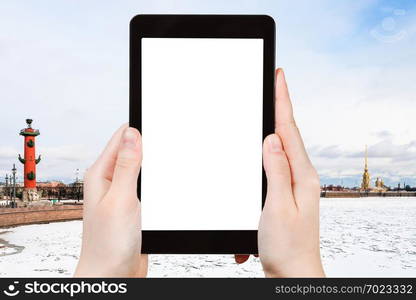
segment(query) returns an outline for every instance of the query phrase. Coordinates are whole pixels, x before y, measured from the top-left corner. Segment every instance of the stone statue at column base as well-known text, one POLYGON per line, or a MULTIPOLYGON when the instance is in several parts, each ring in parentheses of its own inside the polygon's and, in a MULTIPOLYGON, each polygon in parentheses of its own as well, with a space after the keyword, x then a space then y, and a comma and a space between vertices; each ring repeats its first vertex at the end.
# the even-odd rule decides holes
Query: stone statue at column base
POLYGON ((23 192, 22 198, 20 205, 25 207, 40 206, 51 206, 52 204, 50 201, 46 200, 41 200, 41 192, 39 192, 35 189, 25 189, 23 192))
POLYGON ((23 202, 28 202, 39 201, 40 198, 38 194, 36 189, 24 189, 22 197, 23 202))

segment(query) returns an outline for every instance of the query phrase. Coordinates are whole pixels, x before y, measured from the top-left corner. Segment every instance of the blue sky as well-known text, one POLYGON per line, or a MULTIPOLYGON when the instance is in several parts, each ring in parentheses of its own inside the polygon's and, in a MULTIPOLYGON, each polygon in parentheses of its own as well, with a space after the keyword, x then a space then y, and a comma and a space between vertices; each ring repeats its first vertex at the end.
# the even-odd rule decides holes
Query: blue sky
POLYGON ((345 184, 356 184, 361 175, 363 164, 362 156, 365 144, 369 144, 370 172, 373 177, 382 176, 388 184, 395 185, 401 180, 416 185, 416 133, 413 120, 416 111, 414 81, 416 77, 416 1, 380 1, 372 0, 352 1, 308 0, 288 1, 165 1, 33 1, 3 0, 0 4, 0 101, 3 113, 0 119, 2 138, 0 142, 0 178, 4 176, 13 163, 17 163, 16 154, 22 152, 22 140, 18 133, 27 117, 33 117, 35 127, 41 130, 38 142, 38 152, 44 156, 38 172, 39 180, 62 179, 68 181, 73 178, 75 169, 85 170, 96 157, 110 135, 128 117, 128 24, 131 17, 139 13, 206 13, 267 14, 273 16, 277 23, 277 65, 284 67, 291 92, 296 117, 309 152, 323 183, 339 183, 342 177, 345 184))

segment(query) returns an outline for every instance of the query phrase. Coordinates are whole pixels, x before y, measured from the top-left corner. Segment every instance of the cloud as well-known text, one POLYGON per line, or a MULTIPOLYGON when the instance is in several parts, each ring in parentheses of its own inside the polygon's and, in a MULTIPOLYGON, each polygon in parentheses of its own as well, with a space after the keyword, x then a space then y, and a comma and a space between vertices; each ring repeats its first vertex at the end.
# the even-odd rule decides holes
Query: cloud
POLYGON ((381 138, 391 138, 393 136, 392 132, 391 132, 387 130, 380 130, 382 131, 378 131, 373 133, 376 137, 381 138))
MULTIPOLYGON (((388 158, 396 160, 409 160, 416 159, 416 148, 412 145, 414 145, 415 141, 406 144, 398 145, 393 143, 389 138, 385 140, 381 141, 376 144, 372 145, 368 148, 368 156, 375 158, 388 158)), ((350 157, 363 157, 363 152, 350 153, 350 157)))
MULTIPOLYGON (((380 141, 368 147, 368 157, 370 174, 373 180, 377 177, 382 177, 388 185, 396 186, 398 182, 406 181, 409 184, 416 184, 416 178, 415 174, 416 166, 416 140, 403 144, 399 144, 393 143, 391 139, 387 138, 380 141)), ((311 155, 311 159, 315 164, 323 182, 328 183, 339 183, 342 177, 344 180, 344 184, 357 185, 360 181, 364 166, 364 149, 360 150, 342 151, 340 145, 333 145, 328 147, 314 148, 309 151, 311 155)))
POLYGON ((331 146, 317 147, 312 148, 314 149, 309 149, 308 153, 313 156, 327 158, 331 159, 334 158, 339 158, 343 156, 344 156, 344 154, 339 145, 329 145, 331 146))
POLYGON ((15 148, 8 146, 3 146, 1 147, 0 148, 0 160, 8 159, 12 158, 17 157, 17 153, 15 148))
POLYGON ((54 160, 66 161, 77 162, 81 162, 90 159, 92 155, 85 145, 81 144, 77 144, 73 145, 65 145, 54 147, 40 147, 38 153, 42 153, 42 156, 46 158, 46 159, 50 158, 54 160))

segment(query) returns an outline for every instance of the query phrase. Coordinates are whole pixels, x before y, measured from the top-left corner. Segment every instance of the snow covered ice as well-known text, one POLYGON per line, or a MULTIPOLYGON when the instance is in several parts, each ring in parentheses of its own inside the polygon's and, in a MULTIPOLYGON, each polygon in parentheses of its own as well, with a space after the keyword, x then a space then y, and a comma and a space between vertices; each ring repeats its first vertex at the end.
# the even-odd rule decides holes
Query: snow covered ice
MULTIPOLYGON (((416 198, 383 198, 329 199, 321 199, 321 252, 327 277, 416 277, 416 198)), ((0 229, 0 277, 67 277, 73 275, 79 255, 82 231, 82 221, 65 222, 24 226, 0 229)), ((264 277, 259 258, 251 257, 249 261, 241 265, 236 264, 232 255, 150 255, 149 260, 149 277, 264 277)))

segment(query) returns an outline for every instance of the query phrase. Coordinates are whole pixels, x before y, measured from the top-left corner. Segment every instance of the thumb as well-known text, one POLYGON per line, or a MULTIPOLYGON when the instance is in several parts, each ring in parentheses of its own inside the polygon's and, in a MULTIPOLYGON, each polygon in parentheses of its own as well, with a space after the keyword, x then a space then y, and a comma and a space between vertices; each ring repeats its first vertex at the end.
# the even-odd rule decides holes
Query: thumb
POLYGON ((142 152, 141 135, 137 129, 129 127, 124 130, 120 143, 115 164, 112 182, 111 189, 120 194, 132 193, 136 194, 137 186, 137 181, 140 170, 142 157, 142 152))
POLYGON ((264 167, 267 179, 267 195, 264 208, 267 210, 272 208, 273 209, 279 206, 291 206, 295 205, 292 191, 290 166, 285 152, 284 151, 280 137, 276 134, 271 134, 264 139, 263 152, 263 159, 264 167))

